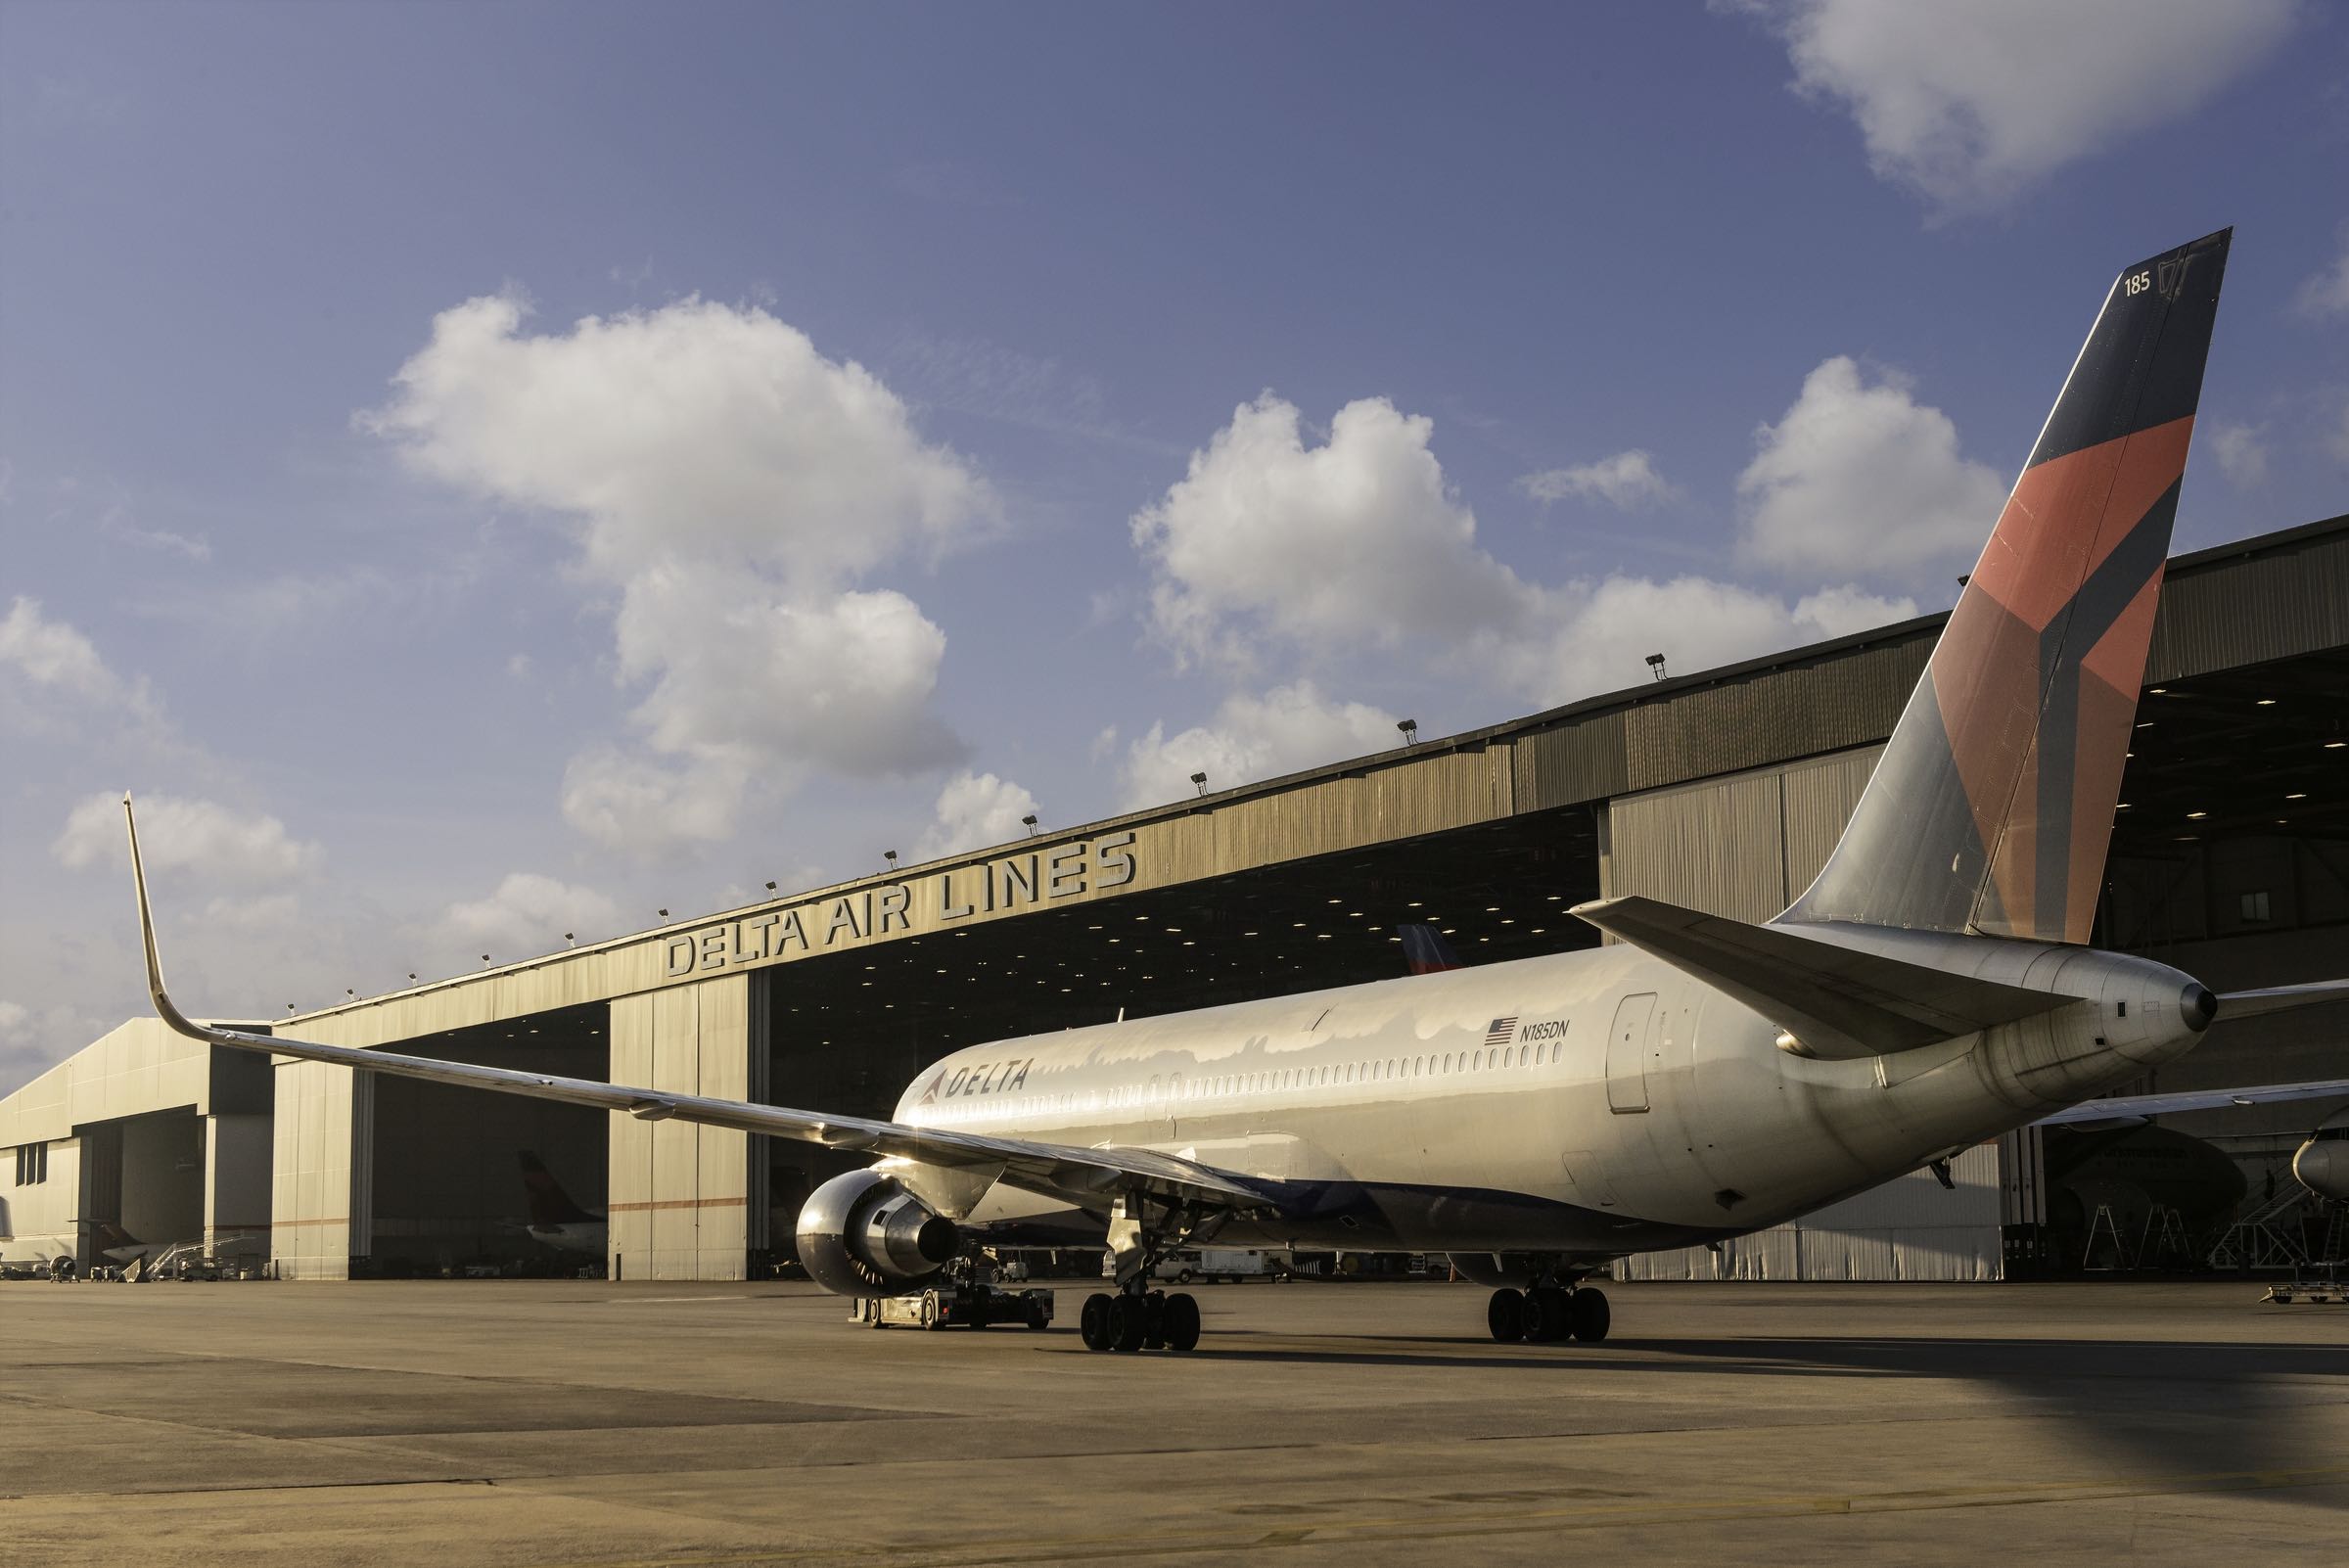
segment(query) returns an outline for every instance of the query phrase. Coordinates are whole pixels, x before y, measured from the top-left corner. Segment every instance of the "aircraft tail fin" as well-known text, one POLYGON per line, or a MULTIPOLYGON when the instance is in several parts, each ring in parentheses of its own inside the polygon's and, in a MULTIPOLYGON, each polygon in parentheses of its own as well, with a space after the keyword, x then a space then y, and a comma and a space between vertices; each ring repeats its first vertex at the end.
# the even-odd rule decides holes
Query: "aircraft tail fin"
POLYGON ((527 1193, 530 1219, 532 1225, 558 1225, 591 1222, 598 1218, 583 1209, 573 1200, 533 1151, 518 1150, 518 1160, 527 1193))
POLYGON ((2224 230, 2128 268, 2119 275, 1847 829, 1816 882, 1777 918, 1782 922, 1840 922, 2081 944, 2089 940, 2232 232, 2224 230))
POLYGON ((1395 928, 1402 939, 1408 971, 1412 976, 1455 970, 1465 966, 1435 925, 1420 923, 1405 923, 1395 928))

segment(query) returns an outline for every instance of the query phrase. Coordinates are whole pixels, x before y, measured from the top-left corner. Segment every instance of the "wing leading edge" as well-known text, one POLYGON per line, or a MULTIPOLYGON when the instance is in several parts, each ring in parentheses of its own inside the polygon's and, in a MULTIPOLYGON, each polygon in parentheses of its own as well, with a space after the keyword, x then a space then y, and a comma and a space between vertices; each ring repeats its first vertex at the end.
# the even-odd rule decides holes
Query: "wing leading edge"
POLYGON ((970 1172, 995 1171, 995 1178, 1015 1188, 1095 1207, 1113 1196, 1138 1188, 1158 1198, 1241 1212, 1273 1208, 1273 1201, 1242 1176, 1167 1154, 1137 1148, 1088 1148, 1006 1138, 549 1075, 306 1041, 202 1024, 180 1012, 164 986, 130 798, 124 804, 151 999, 161 1020, 184 1036, 226 1047, 341 1065, 359 1070, 622 1112, 645 1121, 677 1120, 970 1172))

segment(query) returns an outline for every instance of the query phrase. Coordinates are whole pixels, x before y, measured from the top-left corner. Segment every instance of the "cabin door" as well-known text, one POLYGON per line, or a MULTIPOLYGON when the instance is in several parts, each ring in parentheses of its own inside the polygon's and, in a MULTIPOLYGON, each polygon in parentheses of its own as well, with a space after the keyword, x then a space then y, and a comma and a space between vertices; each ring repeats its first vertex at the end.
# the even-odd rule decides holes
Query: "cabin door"
POLYGON ((1649 1110, 1645 1075, 1657 997, 1653 992, 1625 996, 1616 1010, 1606 1046, 1606 1070, 1609 1109, 1618 1113, 1640 1113, 1649 1110))

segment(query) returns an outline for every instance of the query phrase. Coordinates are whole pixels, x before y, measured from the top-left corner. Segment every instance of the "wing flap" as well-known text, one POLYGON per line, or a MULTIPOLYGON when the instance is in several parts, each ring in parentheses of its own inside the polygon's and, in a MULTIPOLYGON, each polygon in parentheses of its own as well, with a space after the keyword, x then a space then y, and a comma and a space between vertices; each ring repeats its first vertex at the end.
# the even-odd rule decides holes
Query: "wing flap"
POLYGON ((1576 906, 1571 912, 1752 1007, 1793 1034, 1811 1056, 1849 1060, 1913 1049, 2071 1004, 2080 998, 2002 984, 1830 943, 1784 926, 1761 926, 1706 914, 1643 897, 1624 897, 1576 906))

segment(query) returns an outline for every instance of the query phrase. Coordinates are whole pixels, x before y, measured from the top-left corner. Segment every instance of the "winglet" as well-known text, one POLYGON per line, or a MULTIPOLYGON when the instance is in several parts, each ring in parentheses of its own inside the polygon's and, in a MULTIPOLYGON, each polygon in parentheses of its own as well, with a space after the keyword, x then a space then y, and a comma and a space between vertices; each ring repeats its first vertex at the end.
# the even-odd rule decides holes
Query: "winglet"
POLYGON ((215 1035, 191 1021, 175 1006, 165 990, 149 896, 144 875, 131 795, 126 792, 123 801, 131 862, 146 961, 150 997, 160 1018, 174 1031, 195 1038, 214 1040, 215 1035))

